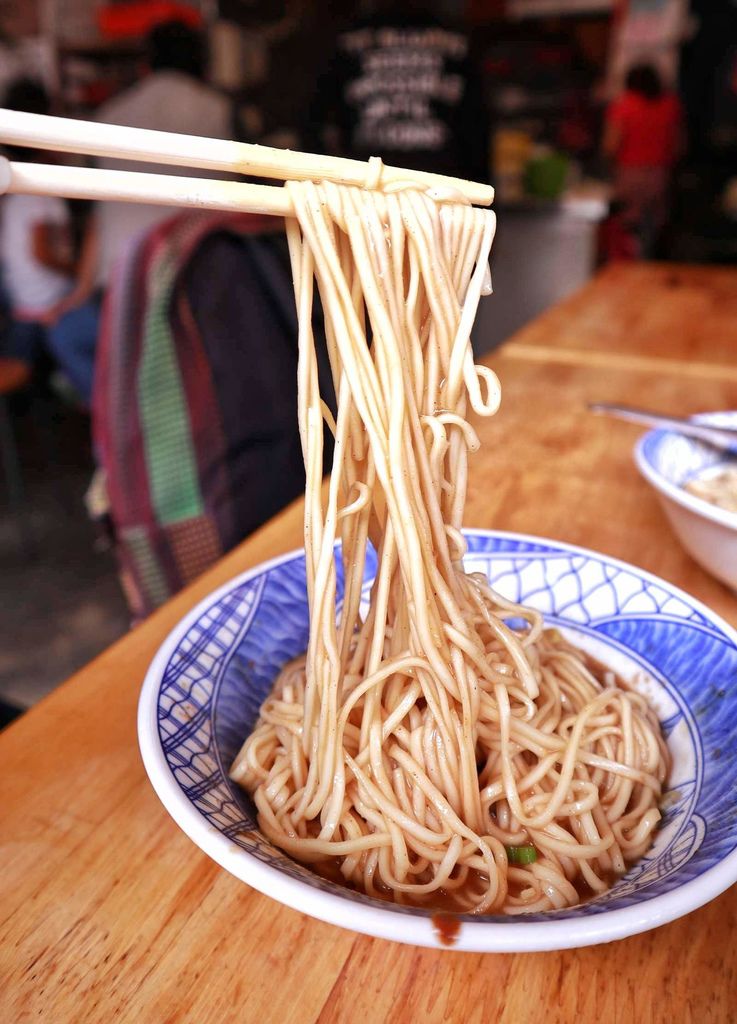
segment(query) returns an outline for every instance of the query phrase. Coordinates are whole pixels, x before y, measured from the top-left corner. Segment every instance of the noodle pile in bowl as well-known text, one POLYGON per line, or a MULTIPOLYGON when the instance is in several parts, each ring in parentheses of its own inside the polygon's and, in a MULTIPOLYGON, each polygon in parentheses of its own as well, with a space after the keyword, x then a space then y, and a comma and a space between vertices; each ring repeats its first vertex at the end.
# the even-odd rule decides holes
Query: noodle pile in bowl
POLYGON ((467 912, 516 914, 571 906, 604 890, 651 845, 668 758, 655 714, 641 696, 620 687, 612 674, 599 670, 534 611, 503 600, 480 575, 464 573, 462 525, 469 456, 479 445, 468 415, 492 415, 499 405, 499 384, 491 370, 473 363, 469 332, 487 278, 494 214, 408 189, 382 193, 326 184, 289 183, 296 216, 287 226, 299 318, 299 422, 306 468, 305 543, 310 632, 307 654, 284 668, 231 769, 231 776, 253 795, 262 834, 289 855, 373 896, 408 904, 467 912), (321 400, 311 322, 314 280, 320 291, 338 408, 335 421, 321 400), (361 615, 361 592, 369 543, 379 559, 367 614, 361 615), (326 499, 322 491, 324 419, 335 433, 335 452, 326 499), (345 579, 341 610, 337 616, 336 541, 345 579))

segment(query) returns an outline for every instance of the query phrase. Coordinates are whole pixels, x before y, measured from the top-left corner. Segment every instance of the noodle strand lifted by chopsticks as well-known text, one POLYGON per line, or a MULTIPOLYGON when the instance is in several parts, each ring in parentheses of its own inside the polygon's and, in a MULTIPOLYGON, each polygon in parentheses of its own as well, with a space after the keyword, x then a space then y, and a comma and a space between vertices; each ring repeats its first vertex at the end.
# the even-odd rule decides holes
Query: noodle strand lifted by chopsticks
POLYGON ((593 674, 583 657, 554 630, 545 631, 540 614, 504 601, 481 576, 464 573, 462 526, 470 454, 479 444, 467 415, 493 415, 499 404, 499 384, 490 369, 474 366, 469 334, 485 282, 495 222, 493 213, 457 203, 440 204, 416 189, 380 193, 332 184, 288 183, 296 215, 287 226, 299 321, 299 425, 307 475, 304 526, 310 633, 307 655, 285 667, 230 772, 253 795, 263 835, 292 856, 321 870, 336 863, 345 882, 369 894, 403 903, 512 914, 575 905, 582 890, 600 892, 650 845, 668 759, 655 716, 641 697, 593 674), (321 400, 311 319, 315 279, 321 296, 338 411, 334 421, 321 400), (378 565, 365 618, 359 612, 368 544, 377 551, 378 565), (322 493, 324 419, 335 435, 334 459, 325 502, 322 493), (339 539, 345 587, 338 615, 335 544, 339 539))

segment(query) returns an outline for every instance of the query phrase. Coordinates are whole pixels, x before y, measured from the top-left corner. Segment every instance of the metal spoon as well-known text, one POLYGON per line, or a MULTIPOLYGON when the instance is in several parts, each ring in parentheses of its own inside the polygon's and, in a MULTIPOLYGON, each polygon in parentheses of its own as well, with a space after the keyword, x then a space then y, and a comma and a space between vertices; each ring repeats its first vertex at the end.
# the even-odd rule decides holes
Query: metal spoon
POLYGON ((697 423, 687 419, 672 417, 649 411, 615 403, 598 402, 587 405, 590 411, 649 426, 664 428, 691 437, 720 450, 737 455, 737 428, 713 427, 697 423))

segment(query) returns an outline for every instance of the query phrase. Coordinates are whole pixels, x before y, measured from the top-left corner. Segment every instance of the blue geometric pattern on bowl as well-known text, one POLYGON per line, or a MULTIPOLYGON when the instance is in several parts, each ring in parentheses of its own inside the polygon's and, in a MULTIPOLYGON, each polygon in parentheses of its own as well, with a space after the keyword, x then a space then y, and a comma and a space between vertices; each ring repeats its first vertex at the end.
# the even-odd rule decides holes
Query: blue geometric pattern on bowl
MULTIPOLYGON (((572 918, 627 907, 669 892, 713 867, 737 847, 737 650, 732 639, 680 593, 644 573, 602 556, 564 545, 507 534, 467 531, 466 570, 483 572, 503 596, 534 607, 625 678, 637 679, 656 707, 674 759, 663 822, 652 850, 621 879, 611 892, 578 908, 529 916, 533 920, 572 918)), ((315 888, 339 894, 347 901, 376 905, 372 897, 340 889, 317 876, 269 844, 257 831, 255 811, 249 797, 228 779, 227 769, 257 718, 259 708, 281 666, 306 649, 308 630, 304 555, 295 554, 252 574, 214 601, 180 639, 160 679, 157 706, 159 735, 164 756, 182 793, 211 826, 254 857, 315 888)), ((430 910, 380 904, 386 910, 402 914, 430 916, 430 910)))

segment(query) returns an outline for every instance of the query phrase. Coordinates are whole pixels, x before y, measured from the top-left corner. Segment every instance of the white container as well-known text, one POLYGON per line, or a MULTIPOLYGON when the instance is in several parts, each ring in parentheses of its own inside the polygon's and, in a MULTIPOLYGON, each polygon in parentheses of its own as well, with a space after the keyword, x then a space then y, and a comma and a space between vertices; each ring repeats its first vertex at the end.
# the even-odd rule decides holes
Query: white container
MULTIPOLYGON (((655 490, 672 527, 683 546, 703 568, 733 589, 737 591, 737 513, 729 512, 689 493, 683 488, 687 482, 726 465, 737 466, 737 447, 734 455, 723 452, 701 442, 665 429, 649 431, 635 445, 634 458, 639 471, 655 490)), ((695 421, 712 426, 737 429, 737 410, 693 417, 695 421)))

